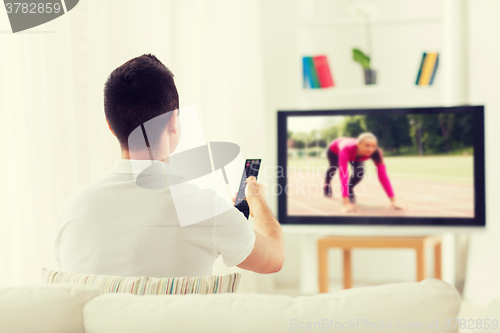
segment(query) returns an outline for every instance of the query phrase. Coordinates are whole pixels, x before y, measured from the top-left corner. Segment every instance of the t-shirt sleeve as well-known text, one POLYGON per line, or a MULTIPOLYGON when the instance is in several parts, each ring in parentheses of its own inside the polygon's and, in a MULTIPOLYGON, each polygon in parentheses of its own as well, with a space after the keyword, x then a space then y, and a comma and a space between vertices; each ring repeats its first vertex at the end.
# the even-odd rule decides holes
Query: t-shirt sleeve
POLYGON ((216 218, 216 224, 214 228, 214 237, 215 249, 222 257, 224 263, 229 267, 238 265, 248 257, 254 248, 256 236, 248 221, 242 213, 234 207, 231 207, 230 209, 220 214, 216 218))

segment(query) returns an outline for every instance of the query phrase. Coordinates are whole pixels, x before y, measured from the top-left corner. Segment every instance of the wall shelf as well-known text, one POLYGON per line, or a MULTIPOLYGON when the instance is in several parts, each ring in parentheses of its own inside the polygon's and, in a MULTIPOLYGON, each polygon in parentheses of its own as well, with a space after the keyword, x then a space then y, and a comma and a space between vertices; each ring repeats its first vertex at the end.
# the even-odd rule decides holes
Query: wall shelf
MULTIPOLYGON (((364 26, 366 23, 366 21, 361 19, 338 19, 338 20, 326 23, 314 23, 306 22, 302 24, 302 28, 313 29, 326 29, 352 27, 364 26)), ((438 24, 442 21, 438 19, 413 19, 411 20, 372 20, 371 23, 372 26, 382 26, 405 25, 411 25, 434 24, 438 24)))
POLYGON ((339 88, 317 89, 304 89, 301 93, 299 97, 300 108, 305 110, 312 109, 358 108, 397 107, 441 106, 445 106, 445 101, 443 97, 442 90, 437 86, 414 86, 405 87, 379 86, 356 88, 339 88))
POLYGON ((387 87, 380 85, 368 85, 360 87, 350 88, 340 87, 336 87, 316 89, 303 89, 303 94, 312 96, 320 94, 354 94, 381 93, 387 91, 387 87))

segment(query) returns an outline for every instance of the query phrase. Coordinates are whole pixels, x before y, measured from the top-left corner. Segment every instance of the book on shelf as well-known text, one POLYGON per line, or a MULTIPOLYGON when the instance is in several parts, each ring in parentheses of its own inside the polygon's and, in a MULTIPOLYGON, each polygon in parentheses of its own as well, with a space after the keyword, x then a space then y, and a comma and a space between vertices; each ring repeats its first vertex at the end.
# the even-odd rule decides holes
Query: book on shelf
POLYGON ((304 84, 304 88, 314 88, 312 89, 320 88, 320 86, 317 74, 314 65, 313 58, 311 57, 303 57, 303 62, 304 84))
POLYGON ((334 83, 327 57, 324 55, 320 55, 313 57, 313 60, 321 88, 326 88, 335 86, 334 85, 334 83))
POLYGON ((314 89, 323 88, 333 87, 334 83, 330 68, 327 57, 324 55, 319 55, 313 57, 307 56, 303 57, 303 80, 304 88, 310 88, 314 89))
POLYGON ((424 52, 422 58, 421 64, 418 73, 416 81, 416 85, 432 85, 434 81, 436 74, 438 66, 439 60, 439 53, 433 52, 424 52))

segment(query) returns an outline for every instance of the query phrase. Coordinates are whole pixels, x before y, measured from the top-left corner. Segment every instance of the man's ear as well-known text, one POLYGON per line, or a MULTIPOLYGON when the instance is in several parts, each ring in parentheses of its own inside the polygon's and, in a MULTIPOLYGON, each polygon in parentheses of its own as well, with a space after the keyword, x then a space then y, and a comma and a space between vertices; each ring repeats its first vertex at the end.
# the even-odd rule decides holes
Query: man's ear
POLYGON ((170 133, 176 134, 178 129, 177 126, 178 126, 177 121, 178 115, 178 111, 177 109, 172 111, 171 110, 172 114, 169 120, 168 127, 170 133))
POLYGON ((108 118, 105 118, 106 122, 107 123, 110 130, 114 136, 116 136, 111 127, 107 119, 108 118))

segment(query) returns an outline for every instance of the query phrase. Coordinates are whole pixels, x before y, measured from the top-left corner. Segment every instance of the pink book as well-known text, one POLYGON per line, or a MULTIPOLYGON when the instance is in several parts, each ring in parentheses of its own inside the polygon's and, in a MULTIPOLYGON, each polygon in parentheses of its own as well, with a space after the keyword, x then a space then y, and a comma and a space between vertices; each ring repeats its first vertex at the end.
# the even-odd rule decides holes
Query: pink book
POLYGON ((324 55, 314 56, 313 59, 314 65, 317 73, 321 89, 322 88, 333 87, 334 83, 328 62, 328 58, 324 55))

